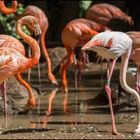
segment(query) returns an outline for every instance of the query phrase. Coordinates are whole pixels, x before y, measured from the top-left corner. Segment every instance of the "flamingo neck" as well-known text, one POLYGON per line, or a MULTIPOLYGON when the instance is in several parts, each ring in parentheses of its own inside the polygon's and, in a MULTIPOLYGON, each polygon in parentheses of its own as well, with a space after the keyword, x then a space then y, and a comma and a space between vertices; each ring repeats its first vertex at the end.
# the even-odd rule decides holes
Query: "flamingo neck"
POLYGON ((8 14, 16 12, 17 5, 17 1, 16 0, 12 0, 11 8, 6 7, 4 3, 4 0, 2 1, 0 1, 0 11, 5 14, 8 14))
POLYGON ((139 95, 136 90, 133 89, 128 86, 126 82, 126 74, 128 65, 129 59, 131 52, 131 48, 132 50, 131 46, 127 53, 126 53, 121 56, 121 61, 120 76, 120 82, 123 89, 127 92, 135 96, 138 108, 138 113, 139 111, 138 115, 139 119, 138 118, 139 123, 138 121, 138 126, 140 126, 140 100, 139 95))
POLYGON ((44 52, 45 49, 46 51, 45 38, 45 33, 47 32, 43 31, 42 32, 40 39, 40 44, 44 52))
POLYGON ((31 61, 30 65, 33 65, 38 63, 40 56, 40 48, 36 40, 34 39, 30 36, 26 34, 21 30, 21 26, 23 25, 23 21, 21 20, 20 19, 17 23, 16 27, 16 31, 19 36, 26 42, 28 43, 31 48, 32 54, 30 59, 31 61))

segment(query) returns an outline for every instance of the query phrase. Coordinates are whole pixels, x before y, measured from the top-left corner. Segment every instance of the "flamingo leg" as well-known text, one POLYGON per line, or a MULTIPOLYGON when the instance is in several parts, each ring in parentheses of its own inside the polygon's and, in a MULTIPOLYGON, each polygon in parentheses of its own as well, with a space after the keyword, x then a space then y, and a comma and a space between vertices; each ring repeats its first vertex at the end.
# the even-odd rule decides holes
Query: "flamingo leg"
POLYGON ((19 72, 15 75, 15 76, 18 81, 28 90, 29 95, 29 99, 27 105, 28 105, 27 109, 29 109, 33 107, 34 105, 35 107, 35 99, 33 95, 32 90, 29 84, 24 80, 22 78, 19 72))
POLYGON ((101 66, 100 64, 101 68, 100 66, 101 78, 101 87, 103 87, 103 62, 101 60, 101 66))
POLYGON ((38 72, 39 84, 41 84, 41 77, 40 66, 40 62, 38 60, 37 69, 38 67, 38 72))
POLYGON ((67 55, 63 57, 60 63, 60 67, 59 72, 60 76, 62 74, 62 70, 64 63, 68 57, 68 55, 67 55))
POLYGON ((111 112, 112 126, 112 133, 116 135, 121 135, 121 134, 117 132, 116 125, 115 124, 115 120, 112 104, 112 100, 111 93, 110 82, 114 68, 116 61, 116 59, 114 59, 112 63, 111 68, 108 63, 107 74, 107 82, 105 86, 105 90, 107 94, 109 102, 110 112, 111 112))
MULTIPOLYGON (((31 75, 31 68, 29 68, 28 71, 28 83, 30 83, 31 75)), ((29 46, 28 51, 28 56, 31 57, 31 48, 29 46)))
POLYGON ((52 72, 51 66, 51 62, 48 52, 46 48, 45 41, 45 35, 46 31, 43 31, 40 39, 42 39, 40 41, 43 53, 47 62, 48 73, 48 77, 50 81, 54 84, 58 85, 58 83, 55 77, 52 72))
POLYGON ((65 92, 67 93, 68 92, 67 81, 66 76, 66 72, 67 66, 68 66, 72 63, 74 55, 74 53, 72 49, 67 47, 68 57, 66 63, 61 66, 61 71, 60 75, 61 73, 62 85, 63 87, 65 92))
MULTIPOLYGON (((37 69, 38 74, 39 84, 41 84, 41 77, 40 66, 40 62, 38 60, 37 69)), ((28 71, 28 83, 30 83, 31 75, 31 68, 29 68, 28 71)), ((31 57, 31 48, 29 46, 28 52, 28 56, 31 57)), ((39 39, 38 42, 39 44, 39 39)))
POLYGON ((68 93, 66 93, 64 94, 63 107, 63 112, 66 113, 67 111, 67 101, 68 93))
POLYGON ((85 51, 80 50, 78 60, 77 66, 78 64, 78 79, 80 79, 81 81, 82 77, 82 71, 84 66, 86 62, 84 62, 88 60, 86 60, 86 56, 85 51))
POLYGON ((1 89, 3 94, 4 102, 4 114, 6 118, 7 116, 7 90, 6 92, 7 87, 6 85, 7 85, 6 79, 5 82, 4 80, 1 86, 1 89))
POLYGON ((77 61, 75 53, 74 54, 74 61, 75 73, 75 89, 77 90, 78 85, 77 80, 77 61))
POLYGON ((136 90, 139 94, 140 96, 140 65, 137 65, 137 69, 136 82, 136 87, 135 88, 136 90))

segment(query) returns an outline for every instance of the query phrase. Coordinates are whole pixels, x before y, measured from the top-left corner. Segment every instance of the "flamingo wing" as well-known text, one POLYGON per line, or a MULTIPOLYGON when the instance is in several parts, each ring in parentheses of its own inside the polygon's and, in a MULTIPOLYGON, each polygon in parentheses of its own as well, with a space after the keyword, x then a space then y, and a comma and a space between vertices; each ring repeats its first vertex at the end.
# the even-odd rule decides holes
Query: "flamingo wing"
POLYGON ((23 68, 26 67, 27 62, 27 58, 24 56, 19 52, 15 49, 7 47, 1 47, 0 50, 0 76, 1 74, 0 79, 0 81, 2 81, 6 79, 12 75, 16 74, 17 72, 18 71, 23 68))
POLYGON ((0 49, 2 47, 6 47, 15 49, 23 55, 25 55, 25 50, 23 44, 18 40, 11 36, 7 35, 0 35, 0 49))

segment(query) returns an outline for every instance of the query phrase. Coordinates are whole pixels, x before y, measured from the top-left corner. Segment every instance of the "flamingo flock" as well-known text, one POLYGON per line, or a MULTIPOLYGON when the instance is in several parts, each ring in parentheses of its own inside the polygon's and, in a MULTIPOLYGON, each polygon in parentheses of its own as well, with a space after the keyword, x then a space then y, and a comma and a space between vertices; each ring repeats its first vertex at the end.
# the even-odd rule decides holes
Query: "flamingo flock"
MULTIPOLYGON (((104 87, 108 97, 109 105, 111 114, 112 126, 112 134, 121 135, 116 128, 115 119, 112 105, 111 90, 110 86, 111 80, 116 61, 121 56, 120 77, 119 77, 121 86, 125 91, 135 97, 138 109, 138 124, 135 132, 140 134, 140 64, 139 55, 140 51, 139 47, 140 43, 140 32, 132 31, 125 33, 117 31, 112 31, 108 26, 109 22, 114 19, 123 20, 131 25, 135 24, 134 23, 131 17, 126 14, 117 7, 110 4, 102 3, 93 5, 86 11, 84 18, 80 18, 74 19, 66 24, 62 32, 61 36, 62 42, 67 51, 67 55, 63 58, 60 64, 60 68, 59 72, 61 77, 61 85, 65 93, 68 93, 68 84, 66 75, 66 71, 69 65, 74 62, 76 68, 77 66, 80 73, 81 73, 87 58, 85 54, 87 50, 96 52, 101 59, 101 61, 106 60, 107 62, 107 77, 106 82, 104 87), (129 59, 134 61, 137 66, 137 70, 136 87, 135 89, 130 88, 127 84, 126 77, 126 72, 128 67, 129 59), (80 49, 78 60, 76 58, 74 51, 75 47, 79 47, 80 49)), ((28 70, 33 66, 39 63, 40 55, 41 55, 40 46, 42 50, 47 62, 47 72, 49 80, 54 84, 59 85, 55 76, 52 72, 51 65, 51 60, 47 51, 45 41, 45 35, 47 31, 49 23, 46 15, 38 6, 28 5, 23 13, 17 17, 16 28, 16 32, 29 46, 32 52, 29 57, 25 57, 25 50, 24 46, 20 41, 13 37, 8 35, 0 34, 0 77, 1 89, 3 93, 4 98, 5 110, 5 114, 7 114, 6 95, 6 79, 14 75, 18 81, 28 90, 29 96, 26 109, 29 110, 35 106, 36 102, 32 92, 32 89, 29 83, 24 80, 21 75, 24 71, 28 70), (39 42, 31 36, 24 33, 21 28, 22 25, 27 25, 29 31, 39 37, 39 42)), ((7 8, 4 3, 4 1, 0 1, 0 13, 6 14, 15 13, 18 3, 14 0, 12 3, 11 8, 7 8)), ((50 95, 49 100, 49 106, 48 111, 50 115, 51 112, 51 105, 52 101, 55 96, 55 91, 50 95)), ((64 100, 64 112, 66 112, 66 108, 67 100, 64 100)), ((77 78, 75 78, 75 87, 77 87, 77 78)))

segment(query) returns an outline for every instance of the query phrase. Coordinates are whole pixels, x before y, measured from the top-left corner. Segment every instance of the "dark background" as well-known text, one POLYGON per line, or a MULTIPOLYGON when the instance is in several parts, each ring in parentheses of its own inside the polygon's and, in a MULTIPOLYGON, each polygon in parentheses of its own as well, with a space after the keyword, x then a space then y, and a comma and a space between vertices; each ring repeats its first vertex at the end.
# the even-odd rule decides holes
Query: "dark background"
MULTIPOLYGON (((62 44, 61 41, 61 33, 64 27, 67 23, 73 19, 78 18, 79 18, 79 13, 80 9, 79 4, 80 1, 76 0, 18 0, 18 2, 24 4, 26 8, 27 5, 35 5, 42 9, 46 14, 48 18, 49 23, 49 27, 47 32, 46 35, 46 43, 58 44, 62 44)), ((123 21, 118 20, 114 20, 109 24, 109 28, 110 26, 112 30, 120 31, 124 31, 124 32, 132 30, 139 31, 140 29, 140 0, 97 0, 92 0, 92 4, 101 3, 109 3, 114 5, 118 7, 126 13, 131 16, 134 21, 135 25, 130 27, 128 24, 123 21)))

